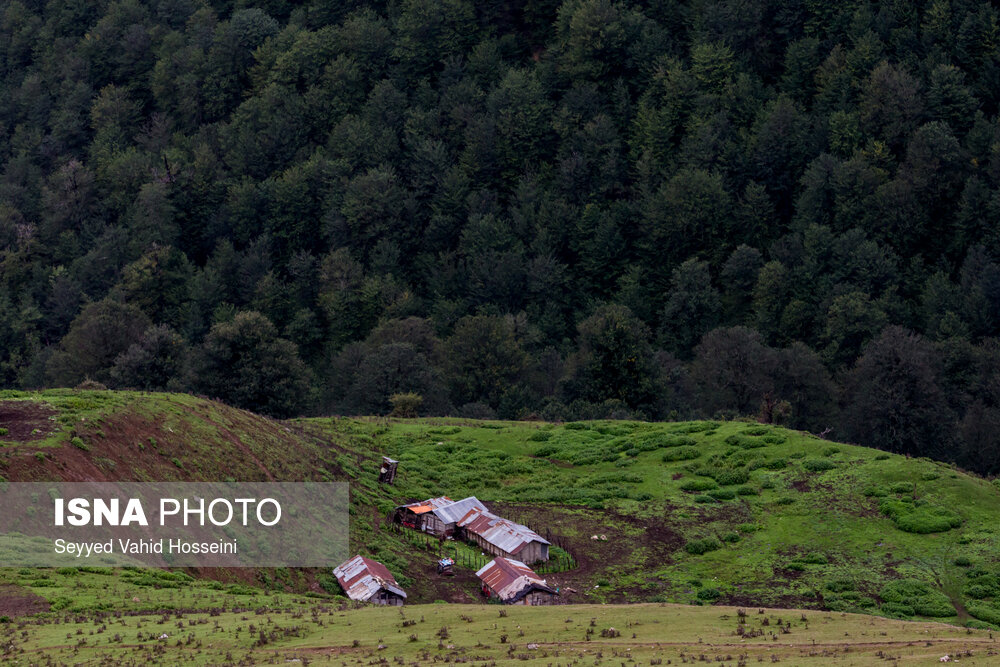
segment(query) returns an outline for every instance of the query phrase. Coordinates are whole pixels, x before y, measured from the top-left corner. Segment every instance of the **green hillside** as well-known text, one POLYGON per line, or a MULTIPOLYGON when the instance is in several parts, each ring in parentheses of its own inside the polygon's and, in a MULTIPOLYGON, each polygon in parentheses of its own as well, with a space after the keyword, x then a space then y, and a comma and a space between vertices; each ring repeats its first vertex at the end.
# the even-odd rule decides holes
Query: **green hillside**
MULTIPOLYGON (((1000 565, 997 561, 1000 490, 996 485, 943 464, 822 440, 807 434, 744 422, 639 423, 635 422, 544 423, 453 420, 315 419, 278 422, 187 395, 53 391, 0 394, 0 414, 9 414, 14 406, 38 420, 38 425, 10 427, 0 447, 0 473, 8 480, 71 479, 334 479, 352 482, 352 548, 385 562, 416 601, 476 602, 471 572, 481 558, 479 552, 460 545, 444 545, 459 557, 459 573, 452 579, 437 578, 431 566, 440 546, 411 531, 392 530, 383 520, 394 505, 431 496, 477 496, 499 513, 527 524, 565 551, 545 574, 569 602, 668 602, 786 607, 862 612, 965 624, 1000 623, 1000 565), (398 482, 390 487, 376 484, 379 457, 384 453, 401 460, 398 482)), ((216 573, 274 590, 338 591, 325 573, 263 570, 250 574, 216 573)), ((8 572, 6 577, 47 597, 46 587, 32 588, 30 578, 8 572)))

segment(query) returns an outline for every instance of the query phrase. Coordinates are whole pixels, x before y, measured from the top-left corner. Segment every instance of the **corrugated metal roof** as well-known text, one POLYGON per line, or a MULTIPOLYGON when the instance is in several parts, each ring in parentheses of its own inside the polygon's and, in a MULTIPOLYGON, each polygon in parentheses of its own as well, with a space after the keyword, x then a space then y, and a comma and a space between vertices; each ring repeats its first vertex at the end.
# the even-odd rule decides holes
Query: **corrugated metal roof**
POLYGON ((537 589, 555 593, 554 589, 548 586, 544 580, 522 562, 516 560, 497 557, 475 573, 502 601, 510 601, 518 599, 532 590, 537 589))
POLYGON ((487 508, 478 499, 473 496, 457 501, 445 506, 434 509, 433 512, 443 523, 448 524, 457 522, 471 510, 476 509, 487 512, 487 508))
POLYGON ((359 555, 342 564, 333 570, 335 576, 349 598, 353 600, 366 601, 376 594, 380 589, 384 588, 406 599, 406 594, 398 585, 393 576, 383 564, 359 555))
POLYGON ((397 507, 397 509, 408 509, 416 513, 421 513, 455 503, 450 498, 442 496, 442 497, 433 498, 422 501, 418 501, 397 507))
POLYGON ((500 517, 486 510, 480 510, 474 507, 458 521, 458 525, 479 536, 489 543, 510 554, 517 554, 525 545, 536 541, 547 545, 551 543, 532 530, 525 526, 500 517))

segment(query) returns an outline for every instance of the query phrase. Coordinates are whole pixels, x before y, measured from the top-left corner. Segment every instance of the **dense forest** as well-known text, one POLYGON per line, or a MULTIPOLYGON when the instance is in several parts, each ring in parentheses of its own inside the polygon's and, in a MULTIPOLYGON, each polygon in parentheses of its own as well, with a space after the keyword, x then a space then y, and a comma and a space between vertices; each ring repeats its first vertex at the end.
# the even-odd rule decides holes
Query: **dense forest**
POLYGON ((313 413, 446 414, 478 417, 567 419, 750 416, 902 453, 948 459, 984 473, 1000 473, 1000 26, 998 8, 981 0, 886 1, 754 0, 650 1, 286 0, 9 0, 0 19, 0 386, 72 386, 88 381, 111 387, 192 391, 277 416, 313 413))

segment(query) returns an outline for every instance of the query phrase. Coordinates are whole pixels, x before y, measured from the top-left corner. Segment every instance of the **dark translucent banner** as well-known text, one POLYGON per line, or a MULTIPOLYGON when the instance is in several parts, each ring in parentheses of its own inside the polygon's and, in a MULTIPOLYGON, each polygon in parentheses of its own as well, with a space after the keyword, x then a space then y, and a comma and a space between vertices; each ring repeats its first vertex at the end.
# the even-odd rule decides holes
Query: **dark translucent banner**
POLYGON ((347 558, 349 486, 345 483, 128 483, 124 482, 24 483, 0 483, 0 567, 115 566, 174 567, 333 567, 347 558))

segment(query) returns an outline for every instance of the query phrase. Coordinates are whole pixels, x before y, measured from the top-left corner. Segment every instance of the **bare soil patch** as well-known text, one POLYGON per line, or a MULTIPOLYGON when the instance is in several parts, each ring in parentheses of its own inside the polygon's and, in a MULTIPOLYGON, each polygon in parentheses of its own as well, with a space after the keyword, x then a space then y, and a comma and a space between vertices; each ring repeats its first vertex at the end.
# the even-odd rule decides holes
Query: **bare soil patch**
POLYGON ((50 606, 48 601, 41 597, 22 587, 14 585, 0 585, 0 616, 7 616, 11 618, 22 616, 31 615, 48 611, 50 606))
POLYGON ((7 429, 7 434, 0 436, 0 440, 27 442, 44 439, 59 428, 53 418, 59 413, 47 404, 34 401, 0 401, 0 428, 7 429))

